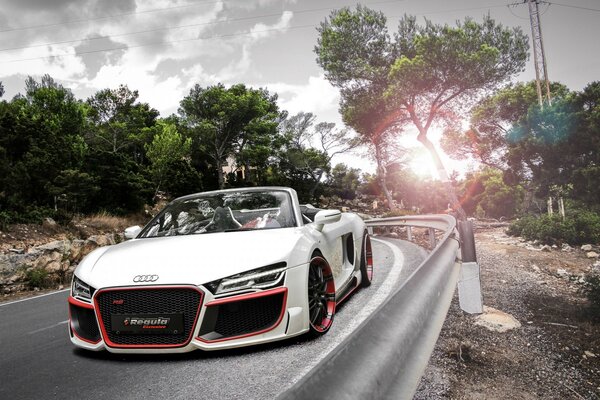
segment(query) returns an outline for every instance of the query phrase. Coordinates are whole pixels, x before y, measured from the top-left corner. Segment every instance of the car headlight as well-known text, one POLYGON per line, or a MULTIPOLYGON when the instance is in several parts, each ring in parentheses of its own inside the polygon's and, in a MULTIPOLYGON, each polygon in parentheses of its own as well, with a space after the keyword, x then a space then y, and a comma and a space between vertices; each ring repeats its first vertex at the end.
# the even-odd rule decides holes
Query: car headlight
POLYGON ((274 286, 280 282, 286 268, 286 263, 283 262, 238 274, 210 282, 204 285, 214 294, 219 294, 246 289, 262 289, 274 286))
POLYGON ((95 289, 78 278, 75 275, 73 279, 72 290, 72 296, 90 300, 95 290, 95 289))

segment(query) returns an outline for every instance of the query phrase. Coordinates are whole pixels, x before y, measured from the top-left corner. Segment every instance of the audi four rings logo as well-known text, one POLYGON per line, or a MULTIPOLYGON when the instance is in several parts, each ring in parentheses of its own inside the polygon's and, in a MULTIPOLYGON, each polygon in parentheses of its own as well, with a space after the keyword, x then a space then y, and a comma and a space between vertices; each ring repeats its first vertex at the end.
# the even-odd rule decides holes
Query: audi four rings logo
POLYGON ((137 283, 144 282, 154 282, 158 280, 160 276, 156 275, 138 275, 133 278, 133 282, 137 283))

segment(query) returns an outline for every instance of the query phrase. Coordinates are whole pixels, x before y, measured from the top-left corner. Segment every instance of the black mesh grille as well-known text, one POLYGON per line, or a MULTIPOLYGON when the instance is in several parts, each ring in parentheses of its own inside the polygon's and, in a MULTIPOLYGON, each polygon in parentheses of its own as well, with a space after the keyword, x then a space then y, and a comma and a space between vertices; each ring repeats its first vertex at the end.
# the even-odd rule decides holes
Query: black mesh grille
POLYGON ((72 326, 77 336, 83 339, 93 342, 98 342, 100 339, 100 332, 95 317, 94 310, 84 308, 69 304, 72 326))
POLYGON ((204 318, 204 322, 201 328, 200 335, 209 340, 213 340, 247 334, 263 330, 271 327, 277 323, 282 311, 284 296, 283 292, 272 295, 222 304, 216 306, 208 307, 204 318))
POLYGON ((149 289, 122 290, 116 289, 99 293, 96 297, 103 323, 109 339, 116 345, 135 345, 150 346, 159 345, 182 346, 189 342, 199 308, 202 297, 201 293, 192 288, 147 288, 149 289), (184 332, 177 334, 155 334, 151 335, 137 334, 115 334, 111 328, 111 314, 158 314, 161 313, 183 313, 184 332), (114 299, 123 304, 113 304, 114 299))

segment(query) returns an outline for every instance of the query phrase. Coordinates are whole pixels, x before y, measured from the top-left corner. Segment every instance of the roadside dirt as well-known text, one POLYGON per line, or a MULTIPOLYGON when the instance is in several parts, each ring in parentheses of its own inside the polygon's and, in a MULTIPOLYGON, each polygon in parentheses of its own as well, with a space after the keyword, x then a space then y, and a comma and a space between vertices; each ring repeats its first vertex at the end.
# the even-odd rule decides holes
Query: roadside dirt
POLYGON ((588 313, 586 299, 580 291, 582 276, 591 270, 593 262, 580 249, 542 251, 515 238, 511 238, 504 234, 504 227, 476 231, 478 258, 480 264, 484 304, 510 314, 521 323, 521 327, 502 333, 493 332, 474 324, 476 318, 461 311, 456 296, 452 304, 427 370, 415 398, 426 399, 600 399, 600 316, 588 313))

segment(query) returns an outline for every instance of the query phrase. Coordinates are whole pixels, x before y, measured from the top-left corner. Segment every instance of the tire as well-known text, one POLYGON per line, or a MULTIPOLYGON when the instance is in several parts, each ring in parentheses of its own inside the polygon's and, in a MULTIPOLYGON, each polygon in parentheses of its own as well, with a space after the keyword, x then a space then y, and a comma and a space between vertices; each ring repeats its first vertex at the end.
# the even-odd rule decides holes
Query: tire
POLYGON ((373 265, 372 248, 370 236, 365 232, 362 245, 361 260, 360 268, 361 272, 361 287, 367 287, 371 285, 373 277, 373 265))
POLYGON ((322 256, 318 255, 311 259, 308 269, 308 281, 307 290, 309 310, 309 335, 315 337, 325 334, 330 328, 333 323, 336 303, 335 300, 335 288, 332 271, 326 260, 322 256))

